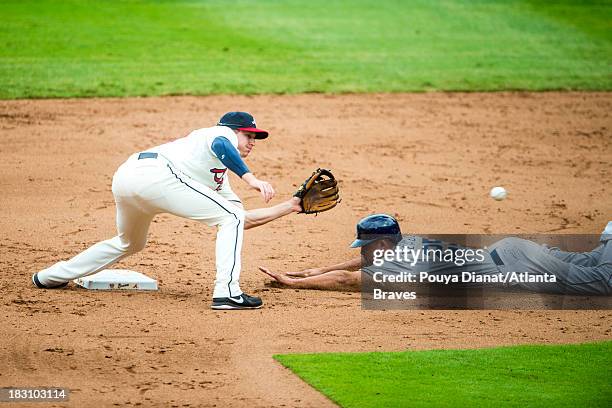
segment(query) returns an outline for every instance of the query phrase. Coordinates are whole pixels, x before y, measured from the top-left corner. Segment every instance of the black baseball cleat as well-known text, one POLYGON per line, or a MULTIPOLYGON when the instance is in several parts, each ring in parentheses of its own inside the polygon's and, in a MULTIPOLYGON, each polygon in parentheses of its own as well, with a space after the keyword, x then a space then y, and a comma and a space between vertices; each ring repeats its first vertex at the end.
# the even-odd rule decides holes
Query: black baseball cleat
POLYGON ((225 310, 248 309, 256 309, 260 308, 263 304, 261 298, 248 295, 244 293, 236 297, 231 297, 213 298, 212 309, 219 310, 225 310))
POLYGON ((38 288, 45 289, 58 289, 66 287, 68 285, 68 281, 55 286, 49 287, 42 284, 39 280, 37 276, 37 273, 36 273, 32 275, 32 281, 34 285, 38 288))

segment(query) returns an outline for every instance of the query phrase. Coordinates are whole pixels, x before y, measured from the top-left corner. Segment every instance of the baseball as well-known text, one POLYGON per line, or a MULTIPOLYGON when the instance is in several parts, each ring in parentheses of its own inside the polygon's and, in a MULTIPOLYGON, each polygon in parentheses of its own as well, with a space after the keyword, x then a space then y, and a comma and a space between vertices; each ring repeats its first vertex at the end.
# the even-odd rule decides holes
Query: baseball
POLYGON ((499 201, 504 200, 507 196, 507 191, 502 187, 496 186, 498 187, 493 187, 490 192, 490 196, 495 200, 499 201))

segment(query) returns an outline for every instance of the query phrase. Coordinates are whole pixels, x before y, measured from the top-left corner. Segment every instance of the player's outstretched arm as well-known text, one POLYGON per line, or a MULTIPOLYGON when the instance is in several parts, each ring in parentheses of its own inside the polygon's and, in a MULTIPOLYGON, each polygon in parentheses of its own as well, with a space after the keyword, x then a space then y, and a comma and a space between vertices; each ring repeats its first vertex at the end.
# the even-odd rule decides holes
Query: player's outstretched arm
POLYGON ((290 288, 347 291, 359 291, 361 286, 361 273, 357 271, 339 270, 334 270, 320 275, 301 278, 294 278, 278 273, 273 272, 268 269, 263 267, 259 267, 260 271, 271 277, 276 282, 282 286, 290 288))
POLYGON ((325 267, 315 268, 311 268, 300 271, 294 272, 287 272, 286 275, 292 277, 302 278, 311 276, 315 276, 327 273, 333 271, 341 270, 354 271, 358 270, 362 267, 361 256, 333 265, 325 267))
POLYGON ((300 203, 300 199, 293 196, 292 198, 281 203, 271 207, 249 210, 245 211, 245 230, 263 225, 281 217, 301 210, 300 203))

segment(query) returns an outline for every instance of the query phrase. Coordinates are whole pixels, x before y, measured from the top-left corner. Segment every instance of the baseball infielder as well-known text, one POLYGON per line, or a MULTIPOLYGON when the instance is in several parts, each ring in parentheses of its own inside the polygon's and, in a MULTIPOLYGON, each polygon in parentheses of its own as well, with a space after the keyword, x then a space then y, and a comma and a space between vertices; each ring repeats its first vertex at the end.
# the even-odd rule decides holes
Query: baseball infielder
POLYGON ((32 280, 38 288, 52 288, 63 287, 71 280, 98 272, 123 258, 144 248, 150 223, 156 214, 169 213, 218 227, 216 243, 216 277, 213 295, 212 309, 251 309, 261 307, 262 302, 260 298, 243 293, 239 285, 241 266, 241 252, 244 230, 266 223, 284 215, 301 210, 300 199, 295 197, 276 206, 245 212, 238 196, 232 191, 227 174, 228 169, 233 172, 252 188, 258 190, 266 203, 276 194, 270 183, 260 180, 253 175, 243 161, 251 152, 257 139, 266 139, 269 132, 257 128, 253 117, 245 112, 230 112, 223 115, 216 126, 195 130, 185 137, 130 156, 113 175, 112 189, 116 204, 116 220, 118 236, 96 244, 69 260, 59 262, 33 275, 32 280))
POLYGON ((445 247, 450 245, 439 241, 427 240, 419 236, 402 236, 398 222, 393 217, 383 214, 378 214, 361 219, 357 225, 357 238, 350 247, 361 248, 361 256, 336 265, 283 274, 273 272, 263 267, 258 268, 283 286, 298 288, 342 290, 360 290, 362 281, 360 270, 370 277, 376 272, 381 272, 387 275, 397 275, 408 272, 415 273, 426 270, 430 273, 459 274, 463 271, 474 272, 479 275, 496 274, 500 272, 525 272, 532 275, 553 275, 557 278, 555 283, 527 282, 519 282, 515 284, 529 291, 581 295, 612 295, 612 221, 609 222, 600 238, 600 245, 590 252, 578 253, 563 251, 557 248, 549 248, 531 241, 513 237, 502 239, 487 249, 482 260, 470 262, 460 267, 451 262, 436 262, 411 259, 402 262, 386 261, 379 267, 373 267, 374 251, 407 247, 414 250, 423 249, 428 246, 445 247))

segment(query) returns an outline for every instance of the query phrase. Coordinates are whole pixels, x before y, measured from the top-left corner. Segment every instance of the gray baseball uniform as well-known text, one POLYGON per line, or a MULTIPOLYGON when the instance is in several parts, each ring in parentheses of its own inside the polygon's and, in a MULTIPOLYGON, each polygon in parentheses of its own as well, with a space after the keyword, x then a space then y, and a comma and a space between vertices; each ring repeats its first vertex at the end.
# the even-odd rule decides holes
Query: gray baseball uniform
POLYGON ((534 282, 522 281, 505 284, 492 284, 501 287, 518 287, 537 292, 589 295, 612 295, 612 222, 610 222, 601 237, 601 244, 590 252, 578 253, 563 251, 557 248, 550 248, 528 240, 512 237, 500 240, 482 252, 480 259, 472 260, 460 266, 455 263, 436 259, 424 259, 413 256, 415 251, 424 251, 431 248, 459 250, 466 249, 454 245, 417 236, 405 236, 396 247, 409 249, 408 256, 400 260, 386 260, 382 265, 363 267, 362 271, 371 276, 378 272, 387 275, 397 275, 409 273, 417 274, 424 271, 430 274, 459 275, 466 270, 477 275, 490 275, 509 272, 526 273, 530 275, 554 275, 557 282, 534 282))

